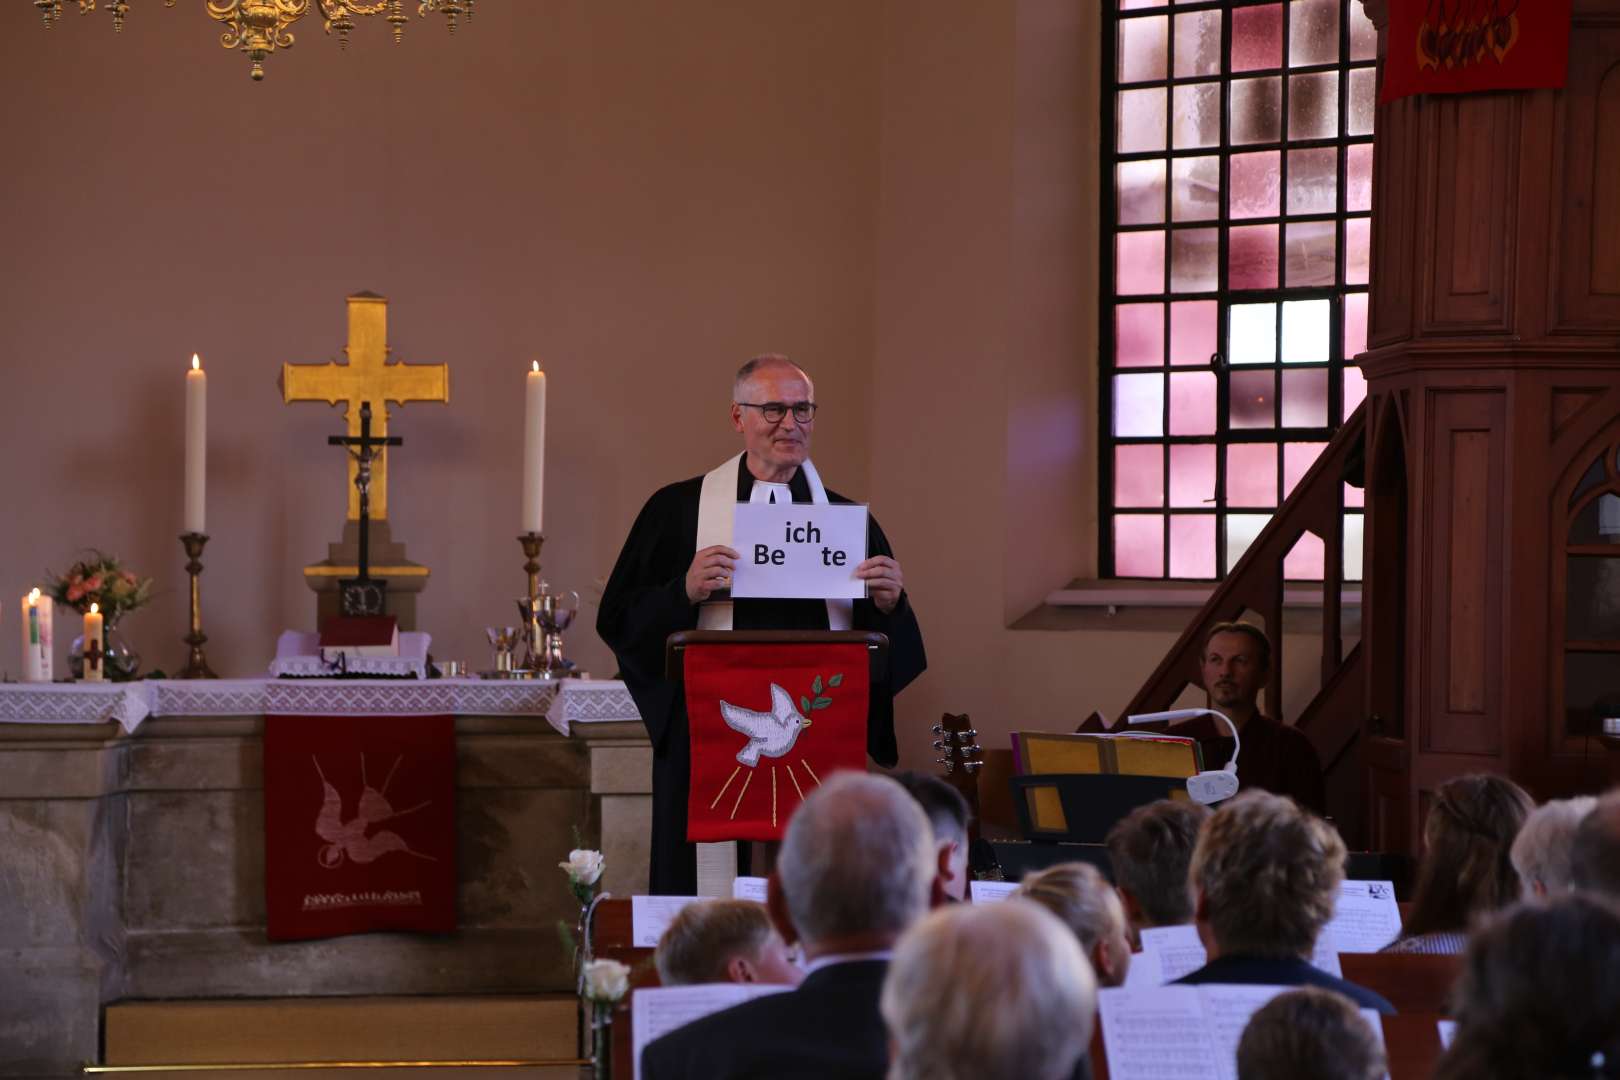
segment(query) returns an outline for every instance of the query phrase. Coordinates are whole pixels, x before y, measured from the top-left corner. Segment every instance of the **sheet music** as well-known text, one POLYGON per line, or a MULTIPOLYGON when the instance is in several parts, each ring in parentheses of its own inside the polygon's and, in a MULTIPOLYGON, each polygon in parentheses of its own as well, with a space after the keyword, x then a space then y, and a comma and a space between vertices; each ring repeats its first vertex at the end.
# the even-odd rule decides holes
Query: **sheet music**
POLYGON ((631 1004, 632 1048, 635 1080, 640 1079, 642 1053, 646 1045, 665 1034, 693 1021, 764 994, 783 992, 792 989, 784 985, 715 983, 677 987, 641 988, 633 992, 631 1004))
POLYGON ((1161 984, 1170 983, 1204 966, 1208 956, 1193 924, 1181 924, 1166 927, 1144 928, 1139 932, 1144 953, 1152 952, 1156 955, 1161 984))
POLYGON ((1148 989, 1164 985, 1167 981, 1164 977, 1159 957, 1156 952, 1144 950, 1133 954, 1123 986, 1128 989, 1148 989))
POLYGON ((1211 1052, 1197 987, 1174 987, 1139 990, 1107 988, 1098 991, 1099 1014, 1110 1077, 1114 1080, 1176 1080, 1210 1075, 1211 1052))
POLYGON ((1147 990, 1105 989, 1099 992, 1099 1008, 1110 1076, 1118 1080, 1179 1080, 1191 1076, 1236 1080, 1236 1047, 1250 1018, 1263 1004, 1288 988, 1272 986, 1211 985, 1194 987, 1170 986, 1147 990))
POLYGON ((638 948, 656 948, 659 939, 669 923, 685 906, 695 902, 700 898, 681 896, 632 896, 632 946, 638 948))
POLYGON ((1001 881, 982 881, 974 880, 969 883, 971 902, 977 904, 998 902, 1004 900, 1018 888, 1018 883, 1001 881))
POLYGON ((762 904, 766 903, 767 897, 767 879, 763 877, 740 876, 733 880, 732 889, 732 895, 734 899, 742 899, 755 901, 762 904))
MULTIPOLYGON (((1185 924, 1173 926, 1143 929, 1140 934, 1143 953, 1133 958, 1133 972, 1127 972, 1127 980, 1133 985, 1149 985, 1148 980, 1156 974, 1159 986, 1170 983, 1202 967, 1207 961, 1207 955, 1194 925, 1185 924), (1153 955, 1135 981, 1130 980, 1136 965, 1147 954, 1153 955)), ((1324 934, 1318 941, 1310 962, 1319 969, 1337 978, 1343 976, 1337 950, 1324 934)))
POLYGON ((1401 930, 1401 919, 1392 881, 1357 881, 1347 880, 1342 883, 1334 915, 1321 935, 1321 939, 1331 942, 1337 953, 1374 953, 1395 940, 1401 930))
POLYGON ((1208 1028, 1214 1068, 1210 1075, 1220 1080, 1236 1080, 1236 1053, 1242 1034, 1253 1014, 1274 997, 1290 987, 1210 984, 1198 987, 1204 1010, 1204 1022, 1208 1028))

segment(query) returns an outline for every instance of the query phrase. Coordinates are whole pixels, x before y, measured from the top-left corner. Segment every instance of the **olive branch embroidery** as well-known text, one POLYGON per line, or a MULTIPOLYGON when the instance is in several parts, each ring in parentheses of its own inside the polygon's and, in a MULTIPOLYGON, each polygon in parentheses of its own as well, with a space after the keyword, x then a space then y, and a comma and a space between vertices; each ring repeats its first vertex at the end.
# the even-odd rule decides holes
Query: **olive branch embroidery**
MULTIPOLYGON (((800 695, 799 704, 801 713, 807 716, 814 711, 828 708, 832 703, 832 698, 823 695, 824 687, 822 677, 818 674, 812 682, 809 695, 800 695)), ((835 688, 840 686, 844 677, 842 673, 836 673, 829 677, 825 684, 827 688, 835 688)))

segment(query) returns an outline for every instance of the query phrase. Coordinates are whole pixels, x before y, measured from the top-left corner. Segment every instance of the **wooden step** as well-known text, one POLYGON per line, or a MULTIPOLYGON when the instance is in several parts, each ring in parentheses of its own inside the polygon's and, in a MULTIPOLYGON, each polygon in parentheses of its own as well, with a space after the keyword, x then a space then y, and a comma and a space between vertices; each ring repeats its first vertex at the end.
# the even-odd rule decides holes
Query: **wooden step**
MULTIPOLYGON (((474 997, 355 997, 122 1002, 105 1007, 104 1065, 235 1065, 267 1063, 405 1061, 555 1061, 576 1058, 577 1000, 571 995, 474 997)), ((355 1080, 363 1076, 433 1080, 523 1080, 580 1075, 578 1065, 552 1068, 529 1067, 252 1070, 114 1073, 109 1078, 185 1077, 194 1080, 216 1077, 234 1080, 355 1080)))

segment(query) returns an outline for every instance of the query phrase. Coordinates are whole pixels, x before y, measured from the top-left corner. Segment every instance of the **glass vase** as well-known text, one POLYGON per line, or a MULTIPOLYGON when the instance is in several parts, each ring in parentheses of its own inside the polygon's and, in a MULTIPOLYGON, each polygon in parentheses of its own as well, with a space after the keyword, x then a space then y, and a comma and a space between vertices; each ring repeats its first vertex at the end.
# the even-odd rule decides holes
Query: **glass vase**
MULTIPOLYGON (((104 680, 116 682, 131 681, 137 678, 141 665, 141 658, 119 631, 117 620, 108 619, 103 626, 104 680)), ((72 640, 69 656, 69 672, 74 681, 82 679, 84 672, 84 637, 80 635, 72 640)))

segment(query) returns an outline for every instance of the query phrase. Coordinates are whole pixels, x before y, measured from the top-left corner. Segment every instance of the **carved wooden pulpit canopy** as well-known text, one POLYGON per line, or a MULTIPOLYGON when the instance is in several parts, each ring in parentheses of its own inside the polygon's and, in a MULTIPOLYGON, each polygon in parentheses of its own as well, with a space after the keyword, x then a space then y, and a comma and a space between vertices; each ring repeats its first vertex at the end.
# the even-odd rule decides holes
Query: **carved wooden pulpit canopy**
MULTIPOLYGON (((387 339, 387 298, 367 291, 347 297, 348 331, 345 363, 283 363, 280 382, 284 403, 315 402, 346 406, 347 437, 355 441, 361 436, 362 406, 371 404, 371 437, 387 439, 391 403, 449 402, 449 364, 408 364, 390 360, 387 339)), ((390 606, 402 629, 414 628, 414 596, 425 587, 429 568, 406 560, 403 544, 392 541, 388 520, 388 450, 380 450, 369 467, 370 571, 389 582, 390 606)), ((351 454, 347 464, 347 514, 341 542, 329 545, 328 559, 304 567, 305 582, 318 594, 318 620, 337 613, 338 581, 358 575, 360 557, 360 491, 355 482, 359 465, 351 454)))

